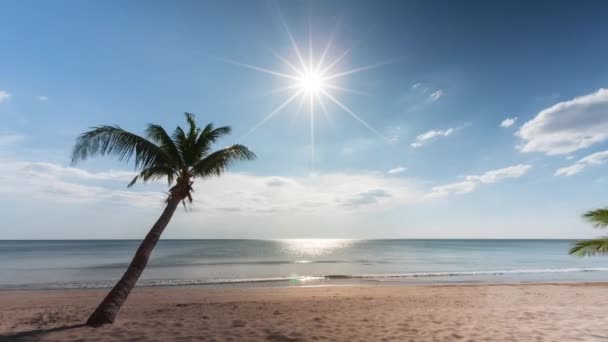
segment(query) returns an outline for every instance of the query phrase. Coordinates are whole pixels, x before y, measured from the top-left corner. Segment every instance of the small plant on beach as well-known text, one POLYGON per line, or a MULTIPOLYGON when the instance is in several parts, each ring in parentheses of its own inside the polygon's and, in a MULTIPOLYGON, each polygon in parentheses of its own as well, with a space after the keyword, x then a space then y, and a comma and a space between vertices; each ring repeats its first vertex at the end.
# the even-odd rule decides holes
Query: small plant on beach
MULTIPOLYGON (((608 237, 599 238, 590 240, 578 241, 570 250, 570 254, 581 256, 601 255, 608 254, 608 237)), ((601 209, 591 210, 583 214, 583 218, 590 222, 596 228, 604 228, 608 227, 608 208, 603 208, 601 209)))
POLYGON ((142 273, 155 246, 180 203, 192 202, 193 184, 195 179, 221 175, 231 163, 241 160, 251 160, 256 157, 247 147, 237 144, 212 152, 211 147, 219 138, 230 133, 230 127, 214 128, 211 123, 202 128, 197 125, 193 114, 185 113, 187 125, 185 130, 178 126, 171 136, 159 125, 150 124, 145 131, 145 137, 127 131, 117 126, 101 126, 95 127, 79 136, 73 149, 72 164, 97 155, 112 155, 123 161, 133 161, 139 173, 127 186, 131 188, 137 181, 146 182, 152 180, 167 179, 169 186, 164 210, 138 248, 130 264, 122 277, 88 319, 87 325, 96 326, 113 323, 120 309, 142 273))

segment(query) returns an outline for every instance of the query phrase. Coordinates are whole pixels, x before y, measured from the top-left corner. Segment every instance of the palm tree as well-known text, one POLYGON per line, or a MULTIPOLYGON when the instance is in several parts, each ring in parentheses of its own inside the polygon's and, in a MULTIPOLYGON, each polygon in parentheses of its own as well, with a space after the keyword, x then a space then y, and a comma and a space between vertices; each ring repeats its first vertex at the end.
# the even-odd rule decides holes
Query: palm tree
MULTIPOLYGON (((570 249, 570 254, 581 256, 601 255, 608 254, 608 237, 599 238, 590 240, 586 240, 578 242, 570 249)), ((608 227, 608 208, 603 208, 589 211, 583 214, 583 218, 590 222, 596 228, 604 228, 608 227)))
POLYGON ((149 124, 145 132, 145 137, 129 132, 117 126, 97 126, 78 137, 72 153, 72 164, 96 155, 112 155, 123 161, 133 160, 138 174, 127 186, 131 187, 138 181, 144 182, 166 178, 170 187, 167 195, 165 208, 140 245, 125 273, 89 318, 87 322, 88 326, 99 326, 113 323, 120 309, 142 273, 155 246, 159 240, 161 235, 180 203, 192 202, 193 183, 196 178, 204 179, 213 176, 219 176, 232 163, 239 160, 252 160, 256 156, 247 147, 237 144, 212 152, 210 146, 221 137, 230 133, 231 127, 214 128, 211 123, 202 128, 198 127, 193 114, 186 113, 187 131, 178 126, 170 137, 161 125, 149 124))

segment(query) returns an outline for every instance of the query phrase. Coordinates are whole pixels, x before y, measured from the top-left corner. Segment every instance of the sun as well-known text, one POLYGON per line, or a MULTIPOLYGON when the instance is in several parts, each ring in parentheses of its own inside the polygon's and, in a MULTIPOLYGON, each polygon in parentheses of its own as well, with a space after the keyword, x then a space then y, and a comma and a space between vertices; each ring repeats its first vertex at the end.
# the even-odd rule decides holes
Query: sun
POLYGON ((296 84, 302 91, 310 95, 317 95, 324 91, 325 91, 324 77, 318 72, 312 71, 307 71, 297 80, 296 84))
POLYGON ((290 61, 272 50, 274 55, 288 68, 288 72, 265 68, 222 58, 226 62, 242 67, 278 77, 288 82, 287 86, 274 90, 270 93, 291 92, 283 102, 267 114, 238 140, 244 139, 285 109, 298 98, 300 104, 293 114, 297 115, 306 103, 310 133, 310 156, 311 168, 314 173, 315 151, 315 125, 317 113, 320 109, 329 120, 330 114, 325 102, 329 102, 354 119, 368 130, 383 140, 389 143, 389 140, 365 121, 349 107, 337 98, 335 92, 341 92, 368 95, 359 91, 338 85, 337 81, 347 76, 378 67, 387 63, 378 63, 341 71, 337 70, 341 61, 348 55, 351 49, 344 50, 331 60, 328 60, 332 48, 333 34, 320 54, 315 54, 313 47, 312 36, 309 36, 307 54, 303 54, 304 50, 298 45, 284 22, 282 23, 289 38, 296 58, 290 61))

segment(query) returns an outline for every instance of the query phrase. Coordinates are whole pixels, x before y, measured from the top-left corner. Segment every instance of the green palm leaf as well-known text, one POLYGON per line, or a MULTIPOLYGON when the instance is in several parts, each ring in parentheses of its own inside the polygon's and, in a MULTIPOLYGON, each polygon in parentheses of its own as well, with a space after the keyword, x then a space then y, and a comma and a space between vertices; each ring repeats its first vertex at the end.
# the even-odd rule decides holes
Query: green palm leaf
POLYGON ((174 163, 180 165, 178 166, 183 166, 183 161, 177 148, 174 142, 161 125, 149 124, 146 130, 147 138, 155 142, 166 154, 170 156, 174 163))
MULTIPOLYGON (((230 164, 240 160, 250 160, 255 158, 255 154, 243 145, 234 145, 209 154, 211 147, 218 139, 231 132, 231 128, 227 126, 216 128, 211 124, 207 124, 202 130, 197 126, 194 114, 185 113, 186 122, 188 126, 186 130, 178 126, 170 136, 162 126, 150 123, 145 130, 146 138, 124 130, 117 126, 103 126, 95 127, 79 136, 73 150, 72 157, 73 164, 92 156, 99 155, 112 155, 123 161, 129 161, 134 157, 135 167, 141 171, 128 185, 129 188, 139 181, 145 182, 166 178, 170 186, 174 182, 181 183, 180 188, 184 193, 179 196, 185 198, 191 198, 192 183, 195 177, 206 178, 210 176, 219 175, 227 169, 230 164)), ((173 186, 172 191, 177 188, 173 186)))
POLYGON ((157 180, 163 178, 167 178, 168 185, 171 185, 177 176, 177 171, 169 167, 163 166, 154 166, 143 170, 136 176, 133 179, 126 187, 131 187, 139 180, 145 183, 151 180, 157 180))
POLYGON ((239 160, 252 160, 256 158, 255 154, 246 147, 242 145, 237 144, 217 151, 209 155, 204 159, 200 160, 197 164, 193 166, 192 171, 193 176, 197 177, 206 178, 210 176, 219 175, 226 170, 230 164, 239 160))
POLYGON ((570 249, 569 254, 580 256, 603 255, 608 253, 608 236, 603 238, 595 239, 591 240, 579 241, 570 249))
POLYGON ((171 165, 172 161, 168 154, 152 142, 138 135, 124 130, 118 126, 98 126, 89 131, 84 133, 78 137, 72 153, 72 164, 75 164, 90 157, 97 155, 112 155, 117 156, 120 161, 128 161, 134 157, 135 167, 140 169, 144 169, 156 165, 171 165))
POLYGON ((196 149, 202 153, 201 157, 208 154, 212 144, 216 142, 220 138, 231 133, 231 128, 227 126, 221 127, 214 129, 212 124, 208 124, 200 133, 196 142, 196 149))
POLYGON ((604 208, 600 209, 597 209, 589 211, 583 214, 583 218, 590 222, 596 228, 603 228, 608 227, 608 208, 604 208))
POLYGON ((113 322, 120 308, 142 273, 153 249, 159 240, 180 202, 186 207, 186 201, 192 202, 193 185, 196 178, 204 178, 215 175, 219 175, 226 170, 229 165, 237 161, 254 159, 256 155, 243 145, 235 145, 210 153, 211 145, 224 135, 230 133, 230 127, 222 127, 214 129, 212 124, 208 124, 202 129, 198 127, 194 115, 190 113, 184 113, 188 126, 186 130, 178 126, 170 137, 162 126, 151 124, 147 126, 145 138, 124 130, 117 126, 103 126, 95 127, 79 136, 73 149, 72 164, 96 155, 111 155, 128 162, 132 157, 139 172, 128 185, 129 188, 139 181, 144 182, 166 178, 170 187, 163 212, 144 239, 127 269, 122 277, 87 321, 87 325, 96 326, 113 322))
POLYGON ((191 161, 188 143, 188 138, 186 134, 182 128, 178 126, 174 131, 171 137, 173 141, 184 164, 187 165, 191 163, 191 161))

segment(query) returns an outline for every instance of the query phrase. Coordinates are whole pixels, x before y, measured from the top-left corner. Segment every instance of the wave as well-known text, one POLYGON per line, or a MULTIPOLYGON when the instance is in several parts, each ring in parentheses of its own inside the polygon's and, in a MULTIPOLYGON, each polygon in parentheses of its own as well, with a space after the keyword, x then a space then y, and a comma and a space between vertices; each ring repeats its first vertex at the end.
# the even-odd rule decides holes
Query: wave
MULTIPOLYGON (((559 268, 525 269, 495 270, 436 272, 416 272, 392 274, 364 274, 360 275, 340 274, 333 274, 317 276, 276 277, 254 278, 214 279, 143 279, 138 282, 138 287, 173 286, 206 286, 270 284, 302 285, 320 283, 342 280, 374 280, 378 281, 394 279, 428 278, 445 277, 458 277, 493 276, 527 274, 558 273, 595 272, 608 272, 608 267, 596 267, 592 268, 559 268)), ((112 287, 117 280, 111 281, 94 281, 34 284, 0 284, 0 289, 4 290, 31 289, 83 289, 106 288, 112 287)))
MULTIPOLYGON (((279 265, 302 264, 330 264, 353 263, 389 263, 384 261, 352 260, 349 261, 345 260, 310 260, 304 259, 302 260, 254 260, 250 261, 246 260, 226 261, 194 262, 185 262, 181 263, 175 262, 153 262, 147 267, 176 267, 199 266, 217 266, 240 265, 279 265)), ((81 268, 104 269, 125 268, 130 264, 126 263, 115 263, 113 264, 98 265, 89 267, 83 267, 81 268)))
MULTIPOLYGON (((287 283, 292 282, 301 283, 324 279, 323 275, 319 277, 313 276, 301 276, 297 277, 279 277, 257 278, 214 279, 205 280, 189 279, 155 279, 157 280, 143 279, 136 283, 138 287, 174 286, 220 285, 241 284, 272 283, 277 283, 282 282, 287 283)), ((113 281, 77 282, 29 284, 0 284, 0 290, 47 289, 91 289, 108 288, 113 287, 117 280, 113 281)))
POLYGON ((434 272, 417 272, 394 274, 379 274, 357 275, 342 275, 338 274, 334 275, 326 275, 325 278, 330 279, 351 279, 382 278, 410 278, 433 277, 446 277, 469 276, 473 276, 521 274, 557 273, 588 272, 604 272, 608 271, 608 267, 596 267, 594 268, 555 268, 533 269, 522 269, 500 270, 474 271, 456 271, 434 272))

